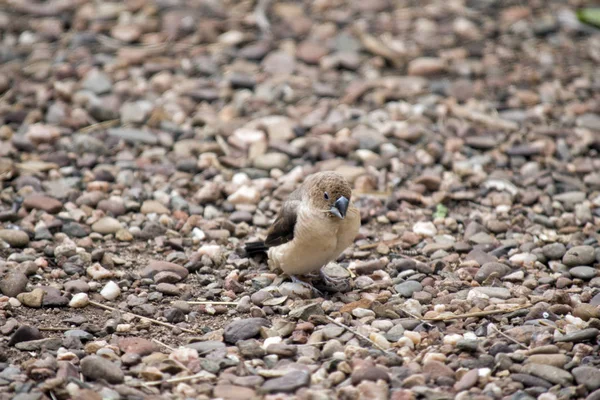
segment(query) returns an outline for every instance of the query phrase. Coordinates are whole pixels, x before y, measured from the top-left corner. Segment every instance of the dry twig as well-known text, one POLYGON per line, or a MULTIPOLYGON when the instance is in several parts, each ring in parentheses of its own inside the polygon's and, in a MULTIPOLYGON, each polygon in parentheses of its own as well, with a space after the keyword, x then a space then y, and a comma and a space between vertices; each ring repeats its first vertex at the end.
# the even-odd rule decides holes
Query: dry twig
POLYGON ((464 319, 474 317, 480 317, 497 314, 505 314, 531 307, 531 304, 524 305, 508 309, 503 309, 493 310, 474 312, 462 314, 447 316, 443 316, 431 318, 423 318, 424 320, 429 321, 443 321, 460 319, 464 319))
POLYGON ((146 382, 145 384, 149 386, 153 386, 160 385, 163 383, 177 383, 191 380, 206 377, 206 372, 203 371, 203 372, 193 375, 182 377, 178 377, 165 380, 154 381, 146 382))
MULTIPOLYGON (((127 312, 142 320, 147 320, 155 324, 171 328, 172 329, 179 329, 184 332, 194 334, 198 334, 195 331, 188 329, 176 326, 172 324, 160 321, 152 318, 146 317, 131 312, 127 312)), ((119 311, 118 309, 98 303, 94 301, 90 301, 90 305, 91 304, 97 307, 105 309, 111 311, 119 311)))
POLYGON ((502 336, 506 338, 508 340, 516 344, 525 349, 528 349, 528 347, 523 344, 515 339, 502 332, 497 328, 493 325, 490 325, 493 329, 494 330, 502 336))

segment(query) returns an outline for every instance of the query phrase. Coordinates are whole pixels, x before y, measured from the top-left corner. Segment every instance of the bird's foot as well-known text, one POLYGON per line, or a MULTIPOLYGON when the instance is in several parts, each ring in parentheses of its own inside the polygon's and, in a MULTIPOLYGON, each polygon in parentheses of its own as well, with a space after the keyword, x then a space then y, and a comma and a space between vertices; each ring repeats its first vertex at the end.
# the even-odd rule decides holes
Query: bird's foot
POLYGON ((316 288, 310 283, 307 282, 300 279, 296 276, 294 275, 290 275, 290 279, 295 283, 302 285, 308 288, 314 292, 317 296, 322 297, 324 296, 322 292, 316 288))

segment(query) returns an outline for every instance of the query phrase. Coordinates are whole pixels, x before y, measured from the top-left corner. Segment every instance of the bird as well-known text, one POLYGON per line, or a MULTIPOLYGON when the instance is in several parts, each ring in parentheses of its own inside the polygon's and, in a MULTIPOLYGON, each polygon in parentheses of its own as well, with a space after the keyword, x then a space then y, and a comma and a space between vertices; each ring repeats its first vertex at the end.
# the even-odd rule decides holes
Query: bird
MULTIPOLYGON (((268 265, 271 270, 281 270, 295 282, 307 284, 298 278, 298 275, 305 275, 319 271, 328 263, 337 259, 343 251, 353 243, 359 231, 361 222, 359 210, 353 205, 351 186, 343 176, 333 171, 325 171, 309 175, 304 181, 283 203, 274 221, 268 230, 266 240, 246 243, 245 250, 248 256, 266 252, 268 259, 268 265)), ((321 275, 327 282, 327 276, 321 275)))

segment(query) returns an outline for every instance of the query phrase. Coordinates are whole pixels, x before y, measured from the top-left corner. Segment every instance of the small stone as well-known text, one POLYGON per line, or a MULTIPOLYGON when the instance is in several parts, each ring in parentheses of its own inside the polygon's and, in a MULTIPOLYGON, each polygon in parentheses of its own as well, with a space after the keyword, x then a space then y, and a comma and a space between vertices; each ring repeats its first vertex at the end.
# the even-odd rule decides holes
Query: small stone
POLYGON ((188 276, 189 272, 186 268, 174 263, 164 261, 160 261, 154 260, 149 263, 139 274, 144 278, 148 278, 152 279, 158 274, 162 272, 171 272, 176 274, 181 278, 179 279, 184 279, 188 276))
POLYGON ((53 214, 60 212, 63 208, 63 204, 59 201, 49 196, 35 193, 25 197, 23 204, 24 207, 29 210, 34 209, 42 210, 48 213, 53 214))
POLYGON ((431 379, 435 380, 441 377, 454 377, 454 371, 443 363, 439 361, 427 361, 423 366, 423 372, 430 375, 431 379))
POLYGON ((380 367, 374 366, 363 367, 354 369, 351 375, 351 381, 353 385, 357 385, 361 382, 366 380, 375 382, 381 380, 388 382, 390 381, 390 376, 386 370, 380 367))
POLYGON ((119 339, 118 344, 119 347, 122 352, 136 354, 141 356, 145 356, 159 350, 156 344, 151 341, 150 340, 138 337, 127 337, 119 339))
POLYGON ((568 372, 560 368, 548 365, 540 364, 535 364, 531 363, 523 365, 521 372, 536 376, 550 382, 564 386, 569 386, 573 379, 573 376, 568 372))
POLYGON ((101 296, 107 300, 111 301, 117 299, 121 294, 121 290, 119 286, 114 282, 113 281, 109 281, 100 292, 101 296))
POLYGON ((103 94, 109 92, 112 88, 112 82, 107 74, 97 69, 91 69, 85 76, 82 82, 82 87, 95 93, 96 94, 103 94))
POLYGON ((253 160, 253 164, 255 168, 266 170, 268 171, 272 169, 284 169, 289 162, 289 158, 286 154, 273 152, 263 154, 257 157, 253 160))
POLYGON ((477 369, 473 369, 464 374, 460 380, 454 384, 454 390, 458 392, 468 390, 477 384, 479 377, 477 369))
POLYGON ((557 342, 570 342, 577 343, 596 339, 600 333, 600 330, 593 328, 589 328, 578 331, 566 334, 554 339, 556 343, 557 342))
POLYGON ((23 231, 19 230, 9 229, 0 229, 0 240, 4 241, 14 248, 21 248, 26 247, 29 243, 29 237, 27 233, 23 231))
POLYGON ((549 260, 553 260, 562 259, 566 252, 566 248, 564 244, 560 243, 552 243, 542 247, 542 254, 549 260))
POLYGON ((237 205, 238 204, 257 204, 261 198, 260 193, 256 188, 248 186, 242 186, 235 192, 228 197, 228 201, 233 204, 237 205))
POLYGON ((30 341, 39 340, 43 338, 40 332, 37 328, 26 325, 22 325, 17 329, 11 337, 8 343, 9 346, 14 346, 18 343, 30 341))
POLYGON ((122 228, 121 224, 116 218, 106 216, 95 222, 91 227, 93 231, 99 233, 103 235, 113 234, 122 228))
POLYGON ((299 319, 307 321, 311 316, 316 315, 323 315, 324 311, 319 303, 312 303, 307 305, 294 308, 289 312, 289 317, 293 319, 299 319))
POLYGON ((600 369, 595 367, 585 366, 581 366, 573 369, 571 372, 574 377, 576 381, 579 385, 583 385, 590 391, 596 390, 600 388, 600 369))
POLYGON ((252 399, 256 397, 255 391, 251 388, 240 386, 233 385, 229 384, 219 384, 213 388, 213 398, 217 398, 225 400, 245 400, 252 399))
POLYGON ((268 380, 262 386, 262 390, 267 393, 277 393, 282 392, 289 393, 294 392, 299 388, 308 386, 310 383, 310 375, 307 371, 300 370, 291 372, 281 377, 268 380))
POLYGON ((225 327, 223 335, 225 342, 232 344, 236 344, 238 341, 253 338, 260 332, 261 327, 270 325, 269 321, 263 318, 248 318, 231 322, 225 327))
POLYGON ((91 380, 105 380, 110 383, 115 384, 122 383, 124 380, 124 374, 120 367, 107 359, 94 355, 84 357, 81 361, 81 373, 87 378, 91 380))
POLYGON ((436 235, 437 235, 437 229, 433 223, 431 222, 425 222, 421 221, 423 222, 418 222, 413 225, 413 232, 416 234, 428 237, 432 237, 436 235))
POLYGON ((481 294, 485 296, 494 298, 507 299, 511 297, 510 290, 502 287, 478 287, 470 290, 467 299, 473 294, 473 295, 477 296, 477 294, 481 294))
POLYGON ((573 316, 583 319, 584 321, 588 321, 592 318, 600 319, 600 307, 594 305, 588 304, 578 304, 573 310, 573 316))
POLYGON ((511 268, 504 264, 496 262, 492 262, 483 264, 476 274, 475 279, 477 282, 482 283, 485 281, 493 274, 498 278, 504 277, 506 275, 511 272, 511 268))
POLYGON ((43 298, 45 294, 44 290, 40 288, 37 288, 30 292, 23 293, 17 294, 17 299, 23 304, 28 307, 36 308, 40 308, 42 305, 43 298))
POLYGON ((19 271, 10 272, 0 280, 0 292, 5 295, 11 297, 15 297, 21 293, 25 291, 26 286, 28 282, 28 279, 26 275, 19 271))
POLYGON ((437 75, 445 71, 446 67, 446 63, 443 59, 439 58, 429 57, 423 57, 412 60, 408 65, 408 74, 415 76, 430 76, 437 75))
POLYGON ((563 257, 563 263, 569 267, 591 265, 595 260, 595 249, 591 246, 575 246, 568 250, 563 257))
POLYGON ((69 302, 69 306, 73 308, 81 308, 86 307, 89 303, 89 298, 87 294, 85 293, 78 293, 74 295, 73 296, 69 302))
POLYGON ((157 291, 166 295, 173 296, 180 296, 181 292, 179 288, 175 285, 168 283, 163 283, 165 282, 157 284, 156 289, 157 291))
POLYGON ((153 200, 146 200, 142 205, 140 211, 144 214, 150 214, 154 213, 159 214, 170 214, 170 210, 162 204, 160 202, 153 200))
POLYGON ((397 293, 404 297, 409 298, 416 292, 423 290, 422 284, 417 281, 410 280, 399 284, 394 287, 397 293))
POLYGON ((577 278, 584 280, 589 280, 597 276, 599 271, 592 267, 584 266, 578 266, 573 268, 569 269, 569 274, 574 277, 577 278))

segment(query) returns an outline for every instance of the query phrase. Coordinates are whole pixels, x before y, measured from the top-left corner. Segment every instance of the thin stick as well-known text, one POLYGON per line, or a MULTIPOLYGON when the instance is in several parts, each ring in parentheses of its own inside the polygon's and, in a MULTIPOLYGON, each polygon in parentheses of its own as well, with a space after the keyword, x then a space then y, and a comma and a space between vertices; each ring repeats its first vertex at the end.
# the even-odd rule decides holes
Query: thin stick
POLYGON ((195 305, 233 305, 237 306, 239 303, 235 302, 217 301, 187 301, 188 304, 195 305))
POLYGON ((528 349, 528 347, 523 344, 515 339, 502 332, 497 328, 493 325, 490 325, 493 329, 494 330, 502 336, 509 340, 510 341, 520 346, 525 349, 528 349))
POLYGON ((153 337, 152 341, 170 350, 170 351, 174 351, 175 349, 172 347, 154 338, 153 337))
POLYGON ((78 131, 80 133, 89 133, 98 130, 106 128, 109 128, 118 125, 118 124, 120 120, 118 119, 112 119, 114 120, 109 120, 93 124, 90 125, 83 128, 78 131))
POLYGON ((336 325, 345 329, 356 336, 368 342, 375 347, 380 350, 384 352, 387 352, 388 350, 382 347, 373 341, 369 338, 358 332, 346 325, 336 321, 336 320, 328 316, 325 316, 326 319, 336 325))
MULTIPOLYGON (((142 320, 147 320, 159 325, 171 328, 172 329, 180 329, 181 331, 193 334, 197 334, 197 332, 184 328, 175 326, 175 325, 167 323, 151 318, 145 317, 131 312, 127 312, 142 320)), ((117 309, 94 301, 89 301, 89 303, 97 307, 105 309, 111 311, 121 311, 117 309)))
POLYGON ((146 382, 145 384, 151 386, 159 385, 163 383, 177 383, 191 380, 199 378, 206 377, 206 372, 202 372, 197 374, 189 376, 172 378, 167 380, 163 380, 146 382))
POLYGON ((445 316, 429 318, 424 318, 424 320, 431 321, 444 321, 451 320, 468 318, 473 317, 479 317, 497 314, 504 314, 509 313, 523 309, 528 308, 532 306, 531 304, 528 304, 509 309, 505 309, 493 310, 474 312, 456 315, 449 316, 445 316))

